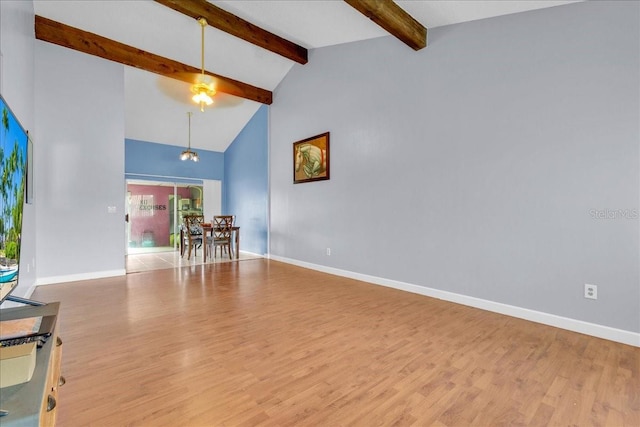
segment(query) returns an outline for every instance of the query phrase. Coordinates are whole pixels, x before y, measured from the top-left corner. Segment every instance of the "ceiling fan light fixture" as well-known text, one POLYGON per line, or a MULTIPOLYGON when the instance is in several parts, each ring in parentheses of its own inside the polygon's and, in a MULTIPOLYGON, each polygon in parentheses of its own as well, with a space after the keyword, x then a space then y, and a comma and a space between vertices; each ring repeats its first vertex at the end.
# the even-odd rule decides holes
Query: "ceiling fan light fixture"
POLYGON ((194 84, 191 89, 194 94, 192 100, 200 105, 200 110, 204 112, 204 106, 210 106, 214 102, 212 98, 216 93, 215 89, 214 89, 208 84, 202 82, 194 84))

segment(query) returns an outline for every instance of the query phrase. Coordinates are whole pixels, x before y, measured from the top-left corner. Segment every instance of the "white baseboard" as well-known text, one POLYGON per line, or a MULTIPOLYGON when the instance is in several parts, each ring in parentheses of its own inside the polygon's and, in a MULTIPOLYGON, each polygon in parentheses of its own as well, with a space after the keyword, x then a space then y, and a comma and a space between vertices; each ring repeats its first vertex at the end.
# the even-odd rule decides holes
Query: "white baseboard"
POLYGON ((261 254, 263 255, 256 253, 251 252, 247 251, 241 250, 239 252, 246 255, 258 257, 263 258, 267 258, 267 254, 261 254))
POLYGON ((113 277, 126 275, 126 269, 120 269, 118 270, 113 270, 85 273, 60 276, 52 276, 40 278, 37 279, 35 286, 39 286, 69 282, 113 277))
POLYGON ((348 271, 273 255, 269 255, 269 259, 344 277, 414 293, 472 307, 531 321, 625 344, 640 348, 640 333, 623 330, 546 313, 501 303, 412 284, 348 271))

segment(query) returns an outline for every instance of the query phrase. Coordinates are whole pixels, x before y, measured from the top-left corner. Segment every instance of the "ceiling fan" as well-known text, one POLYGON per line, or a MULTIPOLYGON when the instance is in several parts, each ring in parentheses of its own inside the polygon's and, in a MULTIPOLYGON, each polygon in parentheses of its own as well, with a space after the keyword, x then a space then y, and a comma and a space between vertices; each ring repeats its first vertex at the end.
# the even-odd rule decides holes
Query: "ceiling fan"
POLYGON ((212 97, 217 93, 211 81, 205 73, 204 70, 204 34, 205 28, 208 24, 205 18, 201 17, 198 18, 198 22, 201 26, 201 73, 196 84, 192 85, 191 90, 194 94, 192 100, 200 105, 201 112, 204 112, 204 105, 210 106, 213 102, 212 97))
MULTIPOLYGON (((157 76, 155 83, 156 86, 162 93, 175 101, 188 106, 200 106, 193 102, 191 89, 198 81, 199 74, 190 73, 188 77, 191 83, 186 83, 183 81, 163 76, 157 76)), ((237 106, 243 103, 243 99, 237 96, 231 95, 223 92, 217 91, 213 98, 215 102, 209 107, 219 109, 233 107, 237 106)), ((207 76, 211 79, 211 83, 215 89, 217 81, 215 77, 207 76)))
POLYGON ((206 107, 215 103, 216 108, 233 107, 243 102, 242 98, 227 94, 216 90, 218 79, 205 73, 204 62, 204 47, 205 39, 204 35, 205 28, 208 24, 205 18, 200 17, 197 20, 201 27, 201 72, 197 74, 195 73, 180 73, 183 78, 179 79, 174 79, 162 76, 158 76, 157 84, 161 91, 175 100, 190 105, 197 104, 203 113, 206 107), (192 96, 187 98, 188 93, 185 89, 186 84, 184 80, 193 82, 188 86, 192 96))

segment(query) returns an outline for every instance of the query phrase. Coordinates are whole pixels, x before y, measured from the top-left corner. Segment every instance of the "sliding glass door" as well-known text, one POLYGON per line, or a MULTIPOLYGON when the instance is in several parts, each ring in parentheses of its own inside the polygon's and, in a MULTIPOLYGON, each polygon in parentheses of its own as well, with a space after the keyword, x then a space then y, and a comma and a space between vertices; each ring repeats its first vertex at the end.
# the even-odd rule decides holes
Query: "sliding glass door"
POLYGON ((179 246, 179 237, 180 225, 183 221, 183 216, 189 214, 203 214, 203 184, 191 184, 163 181, 127 180, 127 232, 128 254, 169 251, 177 250, 179 246))
POLYGON ((209 220, 221 213, 221 181, 215 180, 201 180, 197 181, 179 178, 146 177, 141 179, 126 178, 126 205, 127 213, 126 232, 127 254, 172 251, 179 249, 180 226, 183 222, 183 216, 189 214, 202 214, 209 220))

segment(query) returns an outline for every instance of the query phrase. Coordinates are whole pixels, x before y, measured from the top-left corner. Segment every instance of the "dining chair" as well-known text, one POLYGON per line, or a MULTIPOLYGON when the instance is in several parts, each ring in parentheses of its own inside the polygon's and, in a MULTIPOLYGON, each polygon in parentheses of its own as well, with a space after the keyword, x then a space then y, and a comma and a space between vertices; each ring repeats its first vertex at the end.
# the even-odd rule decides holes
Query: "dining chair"
POLYGON ((182 258, 188 247, 188 259, 190 259, 192 247, 194 250, 194 256, 197 256, 197 248, 203 245, 203 229, 204 215, 184 215, 184 223, 181 232, 182 236, 181 247, 181 256, 182 258))
MULTIPOLYGON (((214 216, 214 221, 215 221, 217 217, 218 221, 218 222, 223 221, 225 221, 230 224, 231 228, 235 226, 235 215, 218 215, 214 216)), ((232 236, 231 236, 233 239, 233 228, 231 231, 232 236)))
POLYGON ((218 216, 214 216, 212 224, 212 236, 207 238, 207 243, 213 250, 213 257, 215 258, 217 254, 217 248, 220 247, 220 254, 222 258, 223 250, 224 250, 228 253, 230 258, 233 259, 233 254, 231 242, 232 240, 232 230, 234 217, 230 215, 222 215, 218 216))

